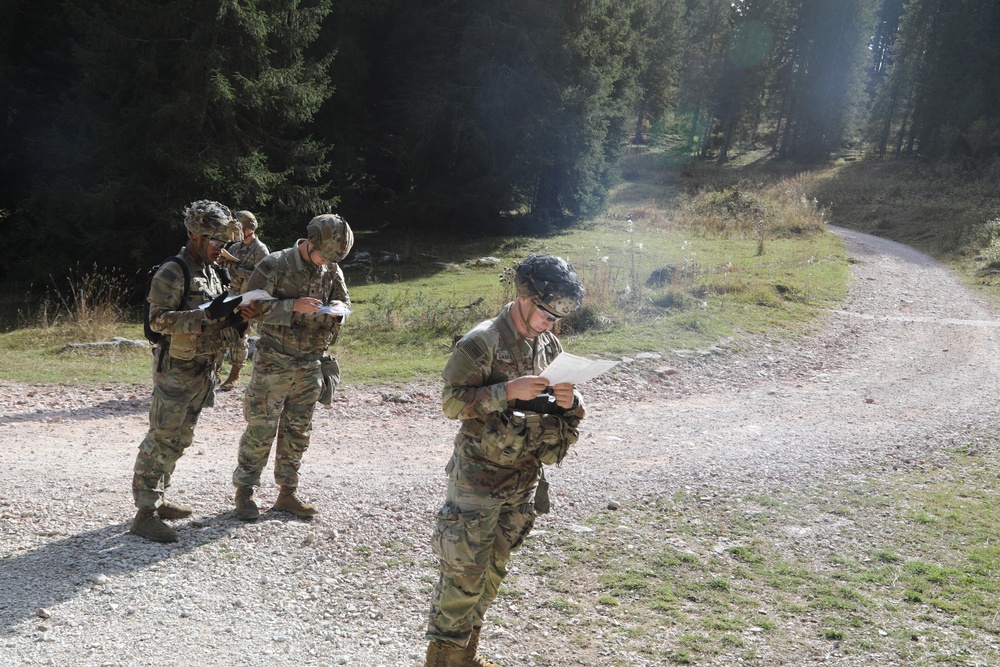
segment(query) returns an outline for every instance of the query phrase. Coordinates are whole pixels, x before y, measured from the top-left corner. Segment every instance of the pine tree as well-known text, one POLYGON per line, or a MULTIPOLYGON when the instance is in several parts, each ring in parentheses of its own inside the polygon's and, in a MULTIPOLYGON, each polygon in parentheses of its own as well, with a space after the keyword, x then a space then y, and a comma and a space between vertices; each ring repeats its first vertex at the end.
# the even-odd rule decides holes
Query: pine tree
POLYGON ((786 65, 783 70, 787 104, 779 152, 783 156, 805 161, 822 161, 841 146, 843 141, 853 135, 864 100, 863 89, 866 56, 874 25, 874 0, 801 0, 789 36, 786 65))
POLYGON ((636 126, 633 143, 644 143, 645 127, 648 120, 655 121, 666 113, 675 102, 683 49, 683 26, 684 8, 682 0, 649 0, 638 9, 649 16, 641 21, 649 26, 638 37, 637 45, 640 70, 638 79, 639 97, 636 108, 636 126))
POLYGON ((603 199, 632 124, 632 110, 638 94, 639 38, 648 16, 640 11, 643 0, 605 0, 538 2, 532 0, 411 3, 403 14, 393 40, 399 55, 390 68, 395 75, 397 98, 386 106, 395 115, 405 173, 413 180, 403 196, 416 218, 485 226, 505 213, 530 214, 536 219, 555 220, 593 210, 603 199))
POLYGON ((1000 64, 1000 6, 987 0, 912 0, 905 4, 890 46, 886 67, 876 82, 868 132, 875 154, 908 155, 918 153, 929 158, 962 158, 974 164, 1000 156, 1000 110, 995 102, 1000 96, 1000 85, 995 74, 1000 64))
POLYGON ((36 133, 36 147, 43 158, 23 210, 22 229, 43 233, 55 247, 69 248, 78 260, 127 267, 143 266, 183 241, 180 211, 192 199, 213 198, 233 207, 262 211, 273 239, 293 235, 309 217, 333 204, 326 196, 327 147, 308 136, 309 121, 332 90, 327 70, 332 54, 309 58, 306 53, 329 10, 329 0, 217 0, 193 3, 185 0, 75 0, 62 5, 72 43, 72 75, 49 129, 36 133))

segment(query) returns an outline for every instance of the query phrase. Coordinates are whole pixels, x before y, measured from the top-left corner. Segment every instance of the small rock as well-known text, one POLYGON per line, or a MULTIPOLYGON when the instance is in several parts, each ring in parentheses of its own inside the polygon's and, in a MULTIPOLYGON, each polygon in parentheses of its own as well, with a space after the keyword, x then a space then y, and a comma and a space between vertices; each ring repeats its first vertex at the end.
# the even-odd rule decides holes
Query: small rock
POLYGON ((610 510, 614 511, 619 509, 620 508, 620 504, 618 502, 614 501, 610 501, 607 505, 607 509, 610 510))
POLYGON ((39 607, 41 608, 36 609, 36 615, 41 618, 50 618, 51 614, 49 610, 39 607))

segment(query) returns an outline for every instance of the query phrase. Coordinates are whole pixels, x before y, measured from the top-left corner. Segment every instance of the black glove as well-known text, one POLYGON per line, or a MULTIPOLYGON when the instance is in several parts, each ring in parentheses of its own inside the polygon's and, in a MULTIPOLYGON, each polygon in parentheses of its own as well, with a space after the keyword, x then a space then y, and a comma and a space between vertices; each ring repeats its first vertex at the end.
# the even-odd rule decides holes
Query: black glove
POLYGON ((227 303, 226 300, 229 295, 224 293, 213 300, 209 306, 205 309, 210 319, 215 320, 225 318, 236 310, 240 302, 240 298, 234 298, 227 303))
POLYGON ((242 316, 238 312, 233 312, 228 317, 228 323, 230 327, 234 328, 241 337, 245 335, 249 326, 249 322, 243 320, 242 316))

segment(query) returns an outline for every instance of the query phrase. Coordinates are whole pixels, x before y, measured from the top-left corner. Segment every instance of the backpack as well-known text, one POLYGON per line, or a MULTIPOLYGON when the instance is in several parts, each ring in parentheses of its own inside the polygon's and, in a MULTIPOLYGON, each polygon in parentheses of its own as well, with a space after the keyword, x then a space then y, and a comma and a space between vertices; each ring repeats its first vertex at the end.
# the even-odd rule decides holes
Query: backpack
POLYGON ((185 260, 178 256, 173 256, 164 260, 159 264, 152 267, 147 275, 147 280, 145 292, 146 299, 144 303, 143 317, 144 333, 147 340, 153 345, 160 343, 166 335, 152 330, 150 323, 150 306, 148 298, 153 277, 161 267, 169 262, 175 262, 180 266, 183 272, 184 280, 184 287, 181 304, 188 298, 190 290, 191 278, 190 270, 185 260))

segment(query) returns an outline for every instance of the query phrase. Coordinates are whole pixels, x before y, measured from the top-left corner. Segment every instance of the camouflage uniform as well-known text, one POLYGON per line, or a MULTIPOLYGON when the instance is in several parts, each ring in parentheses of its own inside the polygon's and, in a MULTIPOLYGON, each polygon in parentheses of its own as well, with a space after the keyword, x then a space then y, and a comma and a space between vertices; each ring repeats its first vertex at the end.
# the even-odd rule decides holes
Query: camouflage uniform
POLYGON ((150 429, 140 445, 134 467, 133 494, 136 506, 141 509, 152 509, 161 505, 177 461, 193 440, 193 432, 202 408, 214 405, 215 368, 224 351, 233 344, 238 335, 228 319, 211 320, 199 306, 225 292, 218 274, 207 264, 197 261, 185 246, 177 255, 188 264, 191 277, 189 294, 183 302, 184 284, 183 270, 174 262, 165 262, 153 277, 148 298, 150 305, 150 322, 153 330, 167 335, 153 350, 153 397, 149 415, 150 429))
POLYGON ((244 410, 248 424, 240 442, 238 464, 233 474, 233 483, 237 488, 258 486, 276 434, 277 440, 273 478, 279 486, 298 487, 298 473, 304 453, 308 447, 313 410, 323 391, 322 359, 339 334, 342 316, 293 313, 294 299, 301 297, 314 297, 327 304, 337 299, 349 305, 349 297, 343 272, 335 262, 317 267, 303 260, 298 251, 300 240, 295 246, 269 255, 260 262, 248 280, 247 290, 263 289, 278 300, 262 302, 263 312, 260 318, 260 336, 255 350, 252 379, 247 387, 244 410))
MULTIPOLYGON (((512 304, 508 304, 495 319, 481 323, 460 340, 444 369, 443 409, 447 418, 463 420, 454 444, 454 451, 446 469, 448 476, 447 499, 437 518, 431 546, 440 563, 440 577, 434 591, 426 638, 466 646, 473 632, 482 625, 484 614, 492 603, 507 572, 508 557, 522 544, 537 517, 533 502, 543 461, 552 463, 551 454, 532 437, 547 416, 517 411, 508 404, 505 382, 527 375, 542 375, 545 368, 563 348, 553 332, 544 332, 531 339, 518 335, 511 313, 512 304)), ((578 393, 561 426, 578 424, 584 408, 578 393)), ((556 460, 564 455, 569 442, 561 434, 551 442, 562 449, 556 460)))
MULTIPOLYGON (((256 265, 269 253, 268 247, 255 236, 251 243, 237 242, 228 247, 227 251, 238 259, 236 263, 228 262, 228 270, 230 278, 229 293, 233 295, 241 294, 246 291, 247 282, 256 265)), ((234 368, 242 368, 245 364, 248 354, 248 342, 247 337, 244 333, 232 348, 232 364, 234 368)))

